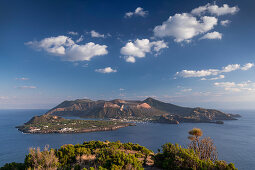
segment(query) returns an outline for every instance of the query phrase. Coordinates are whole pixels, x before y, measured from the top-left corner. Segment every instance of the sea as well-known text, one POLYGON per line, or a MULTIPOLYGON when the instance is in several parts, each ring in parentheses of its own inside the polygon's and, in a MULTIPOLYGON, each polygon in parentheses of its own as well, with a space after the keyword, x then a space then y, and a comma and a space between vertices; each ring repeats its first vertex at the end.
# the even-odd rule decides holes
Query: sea
POLYGON ((81 144, 85 141, 98 140, 105 141, 105 140, 137 143, 146 147, 156 152, 160 149, 162 145, 169 142, 174 143, 178 143, 185 147, 189 144, 188 135, 188 131, 195 127, 202 129, 205 137, 211 137, 216 145, 220 159, 234 163, 237 168, 241 170, 250 170, 255 169, 255 111, 237 111, 226 111, 229 113, 237 113, 242 116, 239 120, 231 121, 225 121, 224 124, 196 123, 185 123, 176 125, 172 124, 146 123, 147 122, 137 123, 137 126, 132 126, 112 131, 96 132, 72 134, 25 134, 17 130, 15 126, 21 125, 29 120, 32 116, 44 114, 47 110, 0 110, 0 167, 6 163, 15 162, 23 162, 26 154, 28 154, 29 147, 37 147, 44 148, 45 145, 49 145, 52 148, 58 148, 62 145, 67 144, 81 144))

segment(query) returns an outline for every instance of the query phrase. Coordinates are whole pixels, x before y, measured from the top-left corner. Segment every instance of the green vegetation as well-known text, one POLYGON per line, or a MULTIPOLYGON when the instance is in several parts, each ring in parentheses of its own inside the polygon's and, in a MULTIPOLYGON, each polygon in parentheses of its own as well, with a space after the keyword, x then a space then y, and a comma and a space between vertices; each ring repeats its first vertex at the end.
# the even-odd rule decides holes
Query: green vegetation
POLYGON ((177 144, 174 144, 168 143, 162 146, 163 150, 163 153, 159 153, 155 155, 155 166, 161 168, 161 169, 176 170, 190 169, 199 170, 235 170, 235 168, 233 164, 232 163, 228 164, 224 161, 213 161, 209 159, 200 159, 198 155, 191 149, 187 149, 183 148, 177 144))
POLYGON ((21 131, 27 133, 73 133, 86 132, 95 131, 114 130, 123 127, 129 126, 134 124, 120 122, 116 121, 109 121, 89 120, 68 119, 66 119, 62 118, 62 117, 50 115, 44 115, 40 116, 37 116, 33 117, 30 121, 21 126, 16 127, 21 131))
POLYGON ((201 129, 194 129, 189 132, 191 142, 188 148, 183 148, 177 144, 168 143, 162 146, 162 152, 154 154, 152 151, 138 144, 105 141, 106 142, 98 141, 91 141, 81 144, 71 145, 73 144, 64 145, 59 149, 50 149, 47 145, 43 151, 38 148, 31 148, 29 153, 26 157, 24 163, 13 163, 7 164, 3 167, 0 170, 22 170, 29 169, 44 170, 48 169, 55 170, 96 170, 94 169, 104 170, 108 169, 115 170, 121 170, 119 169, 129 170, 133 169, 138 170, 146 168, 169 169, 178 170, 186 169, 201 170, 234 170, 236 169, 232 163, 228 164, 224 161, 218 160, 216 154, 216 149, 211 139, 206 138, 200 139, 203 133, 202 133, 201 129))
POLYGON ((168 143, 162 146, 163 153, 159 153, 155 155, 155 166, 164 169, 169 169, 180 170, 184 169, 205 170, 234 170, 236 169, 232 163, 228 164, 224 161, 218 160, 216 148, 211 138, 207 138, 199 139, 203 134, 202 130, 198 128, 194 128, 188 133, 192 136, 187 137, 192 141, 187 149, 183 148, 177 144, 168 143))

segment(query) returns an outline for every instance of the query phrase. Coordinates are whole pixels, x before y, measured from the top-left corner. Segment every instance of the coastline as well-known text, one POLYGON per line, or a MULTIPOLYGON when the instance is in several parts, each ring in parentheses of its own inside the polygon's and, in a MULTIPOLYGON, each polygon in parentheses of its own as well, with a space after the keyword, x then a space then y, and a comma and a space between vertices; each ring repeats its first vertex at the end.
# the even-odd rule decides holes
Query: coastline
POLYGON ((57 133, 62 134, 66 134, 83 133, 95 132, 106 131, 112 131, 117 130, 121 128, 124 128, 130 126, 136 126, 136 125, 131 123, 127 123, 125 124, 111 127, 99 128, 89 129, 73 130, 68 131, 54 130, 35 131, 30 132, 32 131, 23 130, 19 127, 16 127, 17 129, 18 130, 24 134, 52 134, 57 133))

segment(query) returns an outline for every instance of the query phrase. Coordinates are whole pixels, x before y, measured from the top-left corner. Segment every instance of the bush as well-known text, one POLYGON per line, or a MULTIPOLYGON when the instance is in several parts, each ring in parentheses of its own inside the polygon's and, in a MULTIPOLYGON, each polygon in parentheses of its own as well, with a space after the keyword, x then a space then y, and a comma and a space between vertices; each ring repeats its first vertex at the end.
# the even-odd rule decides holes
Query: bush
MULTIPOLYGON (((78 170, 82 169, 85 170, 103 170, 112 169, 110 170, 129 169, 136 170, 143 169, 143 165, 149 162, 151 166, 153 163, 149 157, 153 152, 146 148, 137 144, 130 143, 112 142, 90 141, 75 145, 63 145, 60 149, 56 150, 52 149, 48 150, 48 146, 42 151, 38 148, 31 148, 30 153, 26 156, 25 163, 15 163, 5 164, 0 170, 6 170, 47 169, 55 170, 53 169, 65 170, 69 169, 78 170)), ((235 168, 232 163, 228 164, 224 161, 208 159, 200 153, 200 149, 189 148, 185 149, 177 144, 168 143, 162 146, 162 154, 160 152, 153 156, 154 160, 154 166, 163 169, 169 169, 178 170, 182 169, 211 170, 234 170, 235 168)), ((197 130, 190 133, 195 139, 197 136, 199 146, 206 146, 209 144, 198 138, 203 135, 197 130)))
POLYGON ((143 169, 142 164, 135 156, 135 155, 130 154, 126 154, 125 152, 117 150, 111 149, 113 148, 106 148, 99 151, 96 156, 96 163, 104 168, 109 169, 117 170, 122 169, 143 169))
POLYGON ((210 170, 234 170, 236 169, 232 163, 228 164, 226 162, 222 161, 216 161, 214 162, 209 159, 210 160, 204 160, 200 159, 196 153, 191 149, 187 149, 183 148, 177 144, 174 145, 170 143, 166 144, 162 146, 163 153, 157 153, 154 157, 154 165, 159 168, 173 170, 191 169, 198 170, 205 170, 203 169, 210 170))
POLYGON ((2 168, 1 166, 0 170, 25 170, 25 165, 22 163, 17 163, 13 162, 11 163, 6 163, 2 168))

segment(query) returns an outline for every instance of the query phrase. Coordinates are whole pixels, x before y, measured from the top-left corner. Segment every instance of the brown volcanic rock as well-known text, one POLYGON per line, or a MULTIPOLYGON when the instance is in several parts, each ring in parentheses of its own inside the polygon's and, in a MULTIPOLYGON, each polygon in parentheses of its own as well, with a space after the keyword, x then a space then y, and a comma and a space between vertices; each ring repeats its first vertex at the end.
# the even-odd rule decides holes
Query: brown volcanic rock
POLYGON ((65 101, 54 108, 47 112, 47 114, 50 114, 62 116, 74 116, 92 118, 131 118, 149 118, 156 119, 160 116, 165 115, 170 115, 174 116, 174 120, 181 122, 209 122, 219 120, 235 120, 234 116, 230 114, 226 114, 220 111, 212 109, 197 108, 193 108, 183 107, 159 101, 152 98, 148 98, 143 101, 135 101, 115 99, 116 100, 106 101, 102 100, 94 101, 86 99, 82 99, 71 101, 65 101))

